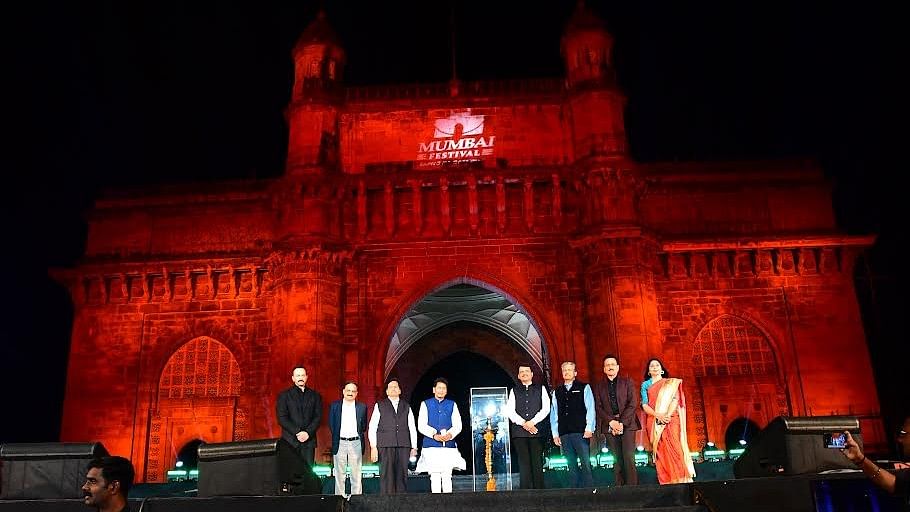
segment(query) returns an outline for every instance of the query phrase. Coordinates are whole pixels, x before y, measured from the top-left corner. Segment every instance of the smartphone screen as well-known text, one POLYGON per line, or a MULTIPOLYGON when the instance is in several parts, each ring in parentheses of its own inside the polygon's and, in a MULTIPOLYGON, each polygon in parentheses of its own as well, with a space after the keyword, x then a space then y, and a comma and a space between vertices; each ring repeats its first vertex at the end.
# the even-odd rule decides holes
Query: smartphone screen
POLYGON ((827 434, 827 433, 823 435, 823 440, 825 448, 834 449, 840 449, 846 447, 846 435, 843 433, 833 433, 827 434))

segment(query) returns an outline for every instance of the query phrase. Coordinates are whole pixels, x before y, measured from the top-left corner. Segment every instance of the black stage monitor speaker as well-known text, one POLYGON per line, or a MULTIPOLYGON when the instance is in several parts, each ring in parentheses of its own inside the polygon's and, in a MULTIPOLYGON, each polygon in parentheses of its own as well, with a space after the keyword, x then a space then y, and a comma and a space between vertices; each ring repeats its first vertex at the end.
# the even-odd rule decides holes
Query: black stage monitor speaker
POLYGON ((94 443, 11 443, 0 445, 0 461, 2 461, 2 488, 0 499, 52 499, 81 498, 83 494, 81 488, 85 480, 87 463, 94 458, 109 455, 102 443, 94 443))
POLYGON ((837 436, 832 440, 832 435, 849 431, 861 448, 863 446, 858 418, 851 416, 799 417, 785 417, 781 416, 774 419, 751 441, 744 452, 734 464, 734 476, 740 478, 817 473, 834 469, 855 469, 855 466, 840 452, 837 436))
POLYGON ((286 442, 280 439, 265 439, 248 441, 207 444, 200 445, 198 449, 198 466, 199 474, 198 497, 222 496, 242 496, 296 494, 315 494, 321 492, 321 484, 305 460, 286 442))

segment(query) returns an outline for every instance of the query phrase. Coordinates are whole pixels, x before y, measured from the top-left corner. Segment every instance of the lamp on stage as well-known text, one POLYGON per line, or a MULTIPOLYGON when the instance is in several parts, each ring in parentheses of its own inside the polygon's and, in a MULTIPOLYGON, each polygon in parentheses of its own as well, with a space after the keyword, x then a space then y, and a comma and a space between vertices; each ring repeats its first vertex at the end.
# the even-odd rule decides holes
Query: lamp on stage
POLYGON ((107 456, 108 452, 100 442, 88 443, 11 443, 0 445, 0 461, 2 461, 2 489, 0 499, 54 499, 81 498, 83 494, 81 488, 84 482, 88 463, 94 458, 107 456))

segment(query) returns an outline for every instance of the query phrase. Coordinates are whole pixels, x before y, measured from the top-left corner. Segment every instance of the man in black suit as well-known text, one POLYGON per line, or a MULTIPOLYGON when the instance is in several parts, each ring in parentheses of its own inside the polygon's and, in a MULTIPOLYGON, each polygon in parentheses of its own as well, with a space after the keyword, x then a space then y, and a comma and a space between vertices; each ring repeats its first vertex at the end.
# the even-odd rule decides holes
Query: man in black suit
POLYGON ((637 485, 638 479, 634 456, 636 450, 635 441, 636 431, 641 429, 637 413, 639 404, 637 388, 629 378, 618 376, 619 366, 618 358, 612 354, 607 354, 603 360, 603 370, 606 378, 594 385, 596 424, 601 431, 614 458, 614 469, 615 485, 637 485))
POLYGON ((343 399, 335 401, 329 405, 329 425, 332 438, 332 445, 333 465, 336 485, 334 494, 349 497, 345 492, 345 467, 349 466, 351 470, 351 494, 362 494, 361 478, 363 454, 365 454, 367 422, 367 409, 366 404, 356 401, 358 390, 357 383, 348 380, 343 387, 343 399))
POLYGON ((282 429, 282 438, 292 446, 312 468, 315 462, 316 432, 320 423, 322 411, 322 398, 315 390, 306 387, 307 373, 305 367, 299 366, 293 369, 292 378, 294 385, 279 394, 277 400, 277 417, 282 429))

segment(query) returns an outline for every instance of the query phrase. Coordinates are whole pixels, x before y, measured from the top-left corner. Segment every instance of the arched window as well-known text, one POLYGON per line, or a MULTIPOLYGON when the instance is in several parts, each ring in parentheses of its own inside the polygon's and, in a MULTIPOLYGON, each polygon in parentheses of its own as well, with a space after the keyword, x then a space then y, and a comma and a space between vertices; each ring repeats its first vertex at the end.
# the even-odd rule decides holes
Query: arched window
POLYGON ((221 343, 211 338, 203 336, 192 340, 185 344, 172 355, 165 366, 159 382, 159 398, 179 398, 239 396, 241 387, 241 377, 238 363, 231 352, 221 343))
POLYGON ((724 435, 725 443, 727 450, 746 446, 751 442, 760 429, 756 423, 750 419, 743 417, 738 417, 728 425, 724 435))
POLYGON ((189 442, 183 446, 177 455, 176 462, 182 462, 182 467, 186 469, 194 469, 198 468, 198 447, 206 443, 200 439, 196 439, 189 442))
POLYGON ((702 329, 697 338, 693 350, 693 370, 696 376, 755 375, 776 374, 776 362, 771 346, 766 337, 755 325, 741 318, 726 314, 712 321, 702 329))

